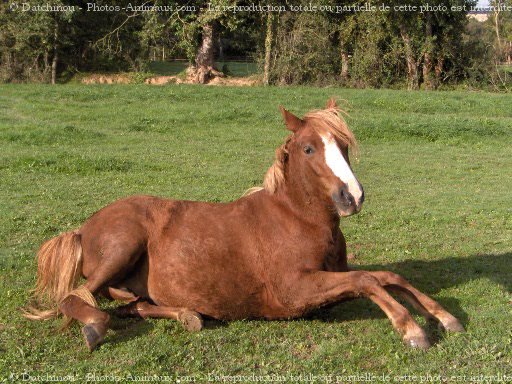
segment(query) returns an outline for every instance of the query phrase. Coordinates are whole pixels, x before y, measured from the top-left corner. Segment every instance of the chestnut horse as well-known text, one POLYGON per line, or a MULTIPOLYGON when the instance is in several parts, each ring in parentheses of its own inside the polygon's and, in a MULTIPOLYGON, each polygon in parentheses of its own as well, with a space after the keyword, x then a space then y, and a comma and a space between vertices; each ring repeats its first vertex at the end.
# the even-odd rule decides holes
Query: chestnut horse
POLYGON ((447 331, 464 331, 459 321, 436 302, 415 288, 399 275, 384 271, 353 271, 347 267, 346 243, 339 226, 341 217, 358 213, 364 200, 363 188, 354 175, 349 162, 348 149, 356 143, 332 98, 324 109, 310 112, 300 119, 281 107, 286 126, 292 132, 276 153, 276 160, 265 176, 263 188, 257 189, 230 203, 214 203, 173 200, 150 196, 134 196, 119 200, 96 212, 77 230, 65 233, 44 243, 38 253, 38 278, 34 296, 37 304, 26 309, 24 314, 31 319, 46 319, 60 314, 85 324, 82 330, 87 346, 91 351, 105 338, 110 316, 99 309, 94 296, 101 295, 128 303, 116 310, 119 316, 171 318, 180 321, 187 330, 195 331, 203 328, 202 315, 223 320, 255 318, 284 319, 300 317, 317 308, 351 298, 367 297, 383 310, 405 342, 412 347, 429 348, 429 342, 425 333, 406 309, 391 296, 390 292, 400 295, 425 317, 437 321, 447 331), (86 282, 77 286, 81 276, 86 282))

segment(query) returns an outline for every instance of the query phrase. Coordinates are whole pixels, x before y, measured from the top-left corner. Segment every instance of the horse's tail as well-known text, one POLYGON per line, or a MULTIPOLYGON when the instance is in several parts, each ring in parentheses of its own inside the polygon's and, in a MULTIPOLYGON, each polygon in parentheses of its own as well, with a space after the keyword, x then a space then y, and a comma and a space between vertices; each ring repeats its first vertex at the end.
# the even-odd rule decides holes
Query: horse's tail
POLYGON ((35 289, 33 291, 33 299, 34 303, 23 309, 24 316, 33 320, 43 320, 53 318, 59 315, 59 305, 61 301, 73 291, 76 287, 81 274, 82 258, 81 236, 75 231, 62 233, 62 234, 45 242, 39 250, 36 257, 38 261, 37 281, 35 289))

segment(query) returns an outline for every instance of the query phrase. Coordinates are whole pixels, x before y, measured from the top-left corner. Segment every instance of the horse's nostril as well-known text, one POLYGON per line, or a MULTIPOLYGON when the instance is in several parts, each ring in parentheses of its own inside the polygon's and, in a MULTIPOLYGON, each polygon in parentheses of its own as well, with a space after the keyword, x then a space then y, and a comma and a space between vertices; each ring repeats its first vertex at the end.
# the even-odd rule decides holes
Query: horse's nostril
POLYGON ((342 200, 345 204, 350 205, 354 204, 354 198, 350 192, 348 192, 346 188, 342 188, 340 191, 340 196, 342 200))
POLYGON ((341 198, 347 202, 350 203, 351 201, 351 194, 344 189, 342 189, 341 192, 341 198))

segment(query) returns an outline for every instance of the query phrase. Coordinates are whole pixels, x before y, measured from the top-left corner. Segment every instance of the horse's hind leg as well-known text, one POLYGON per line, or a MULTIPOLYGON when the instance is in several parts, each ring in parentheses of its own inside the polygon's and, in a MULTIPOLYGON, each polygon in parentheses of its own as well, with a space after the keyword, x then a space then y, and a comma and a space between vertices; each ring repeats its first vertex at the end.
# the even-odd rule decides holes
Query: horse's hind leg
POLYGON ((151 304, 146 301, 136 301, 124 306, 119 307, 116 312, 116 315, 123 317, 139 317, 146 318, 150 317, 157 318, 165 318, 177 320, 182 324, 184 328, 191 332, 200 331, 203 327, 203 321, 201 315, 198 313, 185 308, 159 306, 151 304))
POLYGON ((456 318, 448 312, 438 303, 417 289, 401 276, 392 272, 384 271, 373 272, 367 272, 378 279, 380 284, 386 288, 400 295, 407 301, 426 318, 436 320, 448 331, 459 332, 463 332, 464 328, 456 318))
MULTIPOLYGON (((88 278, 86 283, 77 290, 72 292, 63 300, 59 306, 60 311, 66 316, 79 321, 84 324, 82 331, 88 349, 92 351, 103 341, 107 331, 110 318, 108 314, 91 305, 94 300, 93 296, 101 291, 101 287, 105 285, 112 277, 112 268, 101 268, 96 271, 88 278), (87 301, 87 296, 93 297, 87 301)), ((115 297, 117 292, 109 290, 110 295, 114 292, 115 297)), ((129 297, 123 297, 124 300, 129 297)))
POLYGON ((87 281, 83 286, 72 292, 60 303, 59 308, 60 312, 71 319, 75 319, 84 324, 82 332, 89 350, 92 351, 102 342, 107 332, 110 318, 108 314, 98 309, 95 304, 91 305, 94 300, 93 294, 97 289, 94 281, 91 282, 87 281), (92 299, 88 300, 85 298, 89 295, 92 299))
MULTIPOLYGON (((97 247, 83 242, 84 256, 101 254, 101 258, 92 263, 91 260, 84 259, 84 273, 87 277, 85 284, 79 289, 88 293, 90 297, 98 294, 112 283, 112 281, 122 279, 130 270, 144 252, 144 247, 134 241, 122 236, 117 236, 115 242, 110 243, 104 242, 100 252, 97 247)), ((91 300, 86 300, 87 295, 77 294, 72 291, 59 305, 60 311, 66 316, 77 320, 84 324, 82 331, 87 345, 90 351, 94 350, 103 340, 107 332, 110 318, 108 314, 91 305, 91 300)))

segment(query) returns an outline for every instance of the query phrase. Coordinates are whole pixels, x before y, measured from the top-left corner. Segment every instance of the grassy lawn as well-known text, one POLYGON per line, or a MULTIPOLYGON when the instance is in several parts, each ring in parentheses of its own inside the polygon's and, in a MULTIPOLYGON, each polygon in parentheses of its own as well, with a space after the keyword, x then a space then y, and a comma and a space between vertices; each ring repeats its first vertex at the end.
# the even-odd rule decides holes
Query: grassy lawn
MULTIPOLYGON (((420 376, 465 377, 457 382, 471 382, 469 375, 512 375, 512 95, 458 92, 421 92, 300 88, 242 88, 187 86, 60 86, 0 85, 0 382, 12 374, 53 375, 80 377, 110 375, 112 380, 138 375, 165 375, 204 382, 218 375, 331 375, 334 383, 337 375, 389 375, 389 382, 420 382, 420 376), (332 94, 350 102, 348 120, 360 142, 360 161, 353 165, 368 197, 361 213, 340 223, 359 268, 392 270, 403 275, 461 319, 468 333, 446 335, 417 317, 435 345, 425 353, 406 348, 382 312, 368 300, 350 301, 302 320, 275 322, 258 321, 212 322, 200 334, 185 333, 179 324, 168 320, 113 320, 106 343, 92 354, 87 351, 77 324, 65 333, 54 332, 60 321, 30 322, 20 316, 19 308, 25 304, 35 279, 34 253, 43 240, 78 226, 92 213, 121 196, 142 193, 199 200, 226 201, 238 198, 245 189, 260 183, 277 147, 286 135, 277 107, 280 103, 299 114, 323 105, 332 94)), ((100 306, 109 309, 114 305, 103 301, 100 306)))

